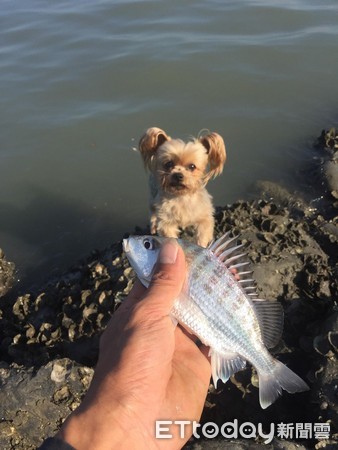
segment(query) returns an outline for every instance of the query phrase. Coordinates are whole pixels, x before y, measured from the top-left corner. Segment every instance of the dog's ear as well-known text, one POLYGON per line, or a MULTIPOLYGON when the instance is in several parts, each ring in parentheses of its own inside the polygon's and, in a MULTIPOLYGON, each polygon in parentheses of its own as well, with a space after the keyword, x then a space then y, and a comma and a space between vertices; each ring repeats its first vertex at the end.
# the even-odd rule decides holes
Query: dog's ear
POLYGON ((209 169, 205 176, 205 181, 207 182, 212 178, 217 176, 221 174, 226 160, 226 151, 224 142, 222 137, 217 133, 213 132, 203 136, 199 139, 201 143, 206 149, 208 155, 209 161, 209 169))
POLYGON ((170 140, 170 138, 162 129, 155 127, 151 127, 146 132, 141 138, 139 142, 139 150, 143 159, 145 167, 149 169, 151 168, 151 163, 154 156, 157 150, 165 141, 170 140))

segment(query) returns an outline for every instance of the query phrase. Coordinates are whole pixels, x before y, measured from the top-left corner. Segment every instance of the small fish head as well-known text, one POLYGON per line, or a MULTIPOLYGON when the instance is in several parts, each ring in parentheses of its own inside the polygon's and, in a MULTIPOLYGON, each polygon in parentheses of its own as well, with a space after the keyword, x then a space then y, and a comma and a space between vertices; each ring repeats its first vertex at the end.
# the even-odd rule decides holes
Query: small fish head
POLYGON ((136 273, 138 277, 144 286, 148 287, 151 279, 156 261, 157 261, 160 249, 163 239, 153 236, 131 236, 128 238, 123 240, 123 247, 130 264, 136 273))

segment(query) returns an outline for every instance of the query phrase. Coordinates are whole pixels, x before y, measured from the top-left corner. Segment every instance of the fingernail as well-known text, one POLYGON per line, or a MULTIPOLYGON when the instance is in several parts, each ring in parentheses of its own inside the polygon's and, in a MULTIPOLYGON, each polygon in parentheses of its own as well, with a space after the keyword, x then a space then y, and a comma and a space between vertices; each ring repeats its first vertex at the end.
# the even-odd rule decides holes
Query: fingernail
POLYGON ((174 239, 167 239, 163 244, 160 251, 159 258, 159 262, 165 264, 174 264, 177 258, 178 250, 178 244, 176 240, 174 239))

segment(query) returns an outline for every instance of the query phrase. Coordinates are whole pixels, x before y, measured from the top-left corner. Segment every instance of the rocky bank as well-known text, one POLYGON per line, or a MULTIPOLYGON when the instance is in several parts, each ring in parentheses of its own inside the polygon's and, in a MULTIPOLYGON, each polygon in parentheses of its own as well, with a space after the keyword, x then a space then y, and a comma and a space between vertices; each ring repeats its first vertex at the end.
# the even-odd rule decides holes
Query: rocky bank
MULTIPOLYGON (((201 423, 212 421, 219 425, 230 421, 262 423, 264 429, 269 430, 270 424, 330 423, 330 438, 322 440, 313 435, 307 439, 297 439, 296 433, 288 439, 275 438, 270 444, 264 445, 262 439, 195 439, 186 444, 188 449, 249 449, 338 448, 338 374, 337 359, 338 337, 338 213, 338 138, 335 129, 323 133, 316 144, 318 158, 306 172, 315 175, 310 188, 317 192, 315 204, 303 199, 309 196, 291 193, 287 189, 269 182, 259 183, 259 200, 243 201, 217 209, 215 230, 217 237, 230 229, 233 234, 240 234, 252 263, 258 290, 264 298, 278 299, 284 307, 285 319, 283 339, 272 353, 304 379, 311 387, 309 392, 293 395, 284 394, 279 400, 266 410, 259 408, 257 378, 251 366, 238 373, 227 383, 216 389, 210 384, 201 423)), ((68 414, 78 406, 90 383, 97 357, 99 337, 113 313, 132 287, 134 275, 122 253, 121 243, 116 243, 106 250, 93 252, 88 259, 77 264, 62 276, 51 281, 38 292, 17 296, 11 294, 14 266, 0 253, 0 448, 5 450, 14 449, 35 449, 46 437, 54 434, 68 414)))

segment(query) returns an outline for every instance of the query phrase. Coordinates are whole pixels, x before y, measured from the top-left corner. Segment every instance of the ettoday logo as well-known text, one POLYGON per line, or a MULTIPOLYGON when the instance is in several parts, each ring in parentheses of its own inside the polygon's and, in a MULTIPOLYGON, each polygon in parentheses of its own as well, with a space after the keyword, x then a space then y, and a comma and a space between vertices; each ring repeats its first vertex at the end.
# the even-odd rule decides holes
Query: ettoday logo
POLYGON ((179 428, 179 436, 182 438, 186 437, 187 427, 192 425, 193 432, 192 433, 194 437, 198 439, 202 437, 211 439, 220 435, 228 439, 235 439, 239 437, 246 438, 256 438, 258 435, 264 439, 264 443, 268 444, 273 440, 275 431, 275 425, 270 423, 270 430, 268 433, 264 433, 261 422, 257 426, 249 422, 245 422, 240 425, 239 426, 237 418, 232 422, 226 422, 220 426, 213 422, 208 422, 202 425, 195 421, 194 422, 181 420, 173 421, 168 420, 156 421, 155 432, 155 437, 159 439, 168 439, 172 438, 172 427, 175 426, 179 428))
POLYGON ((240 425, 236 418, 233 422, 226 422, 220 426, 213 422, 208 422, 202 425, 195 421, 181 420, 171 421, 173 420, 159 420, 155 422, 155 437, 158 439, 169 439, 173 437, 174 427, 176 427, 176 434, 178 430, 180 438, 190 437, 192 427, 192 435, 197 439, 203 438, 211 439, 221 436, 226 439, 235 439, 239 438, 252 439, 259 437, 263 439, 265 444, 270 444, 275 436, 284 439, 309 439, 314 438, 319 440, 324 439, 329 439, 330 435, 330 423, 286 423, 270 424, 270 429, 265 433, 261 422, 256 425, 250 422, 245 422, 240 425))

